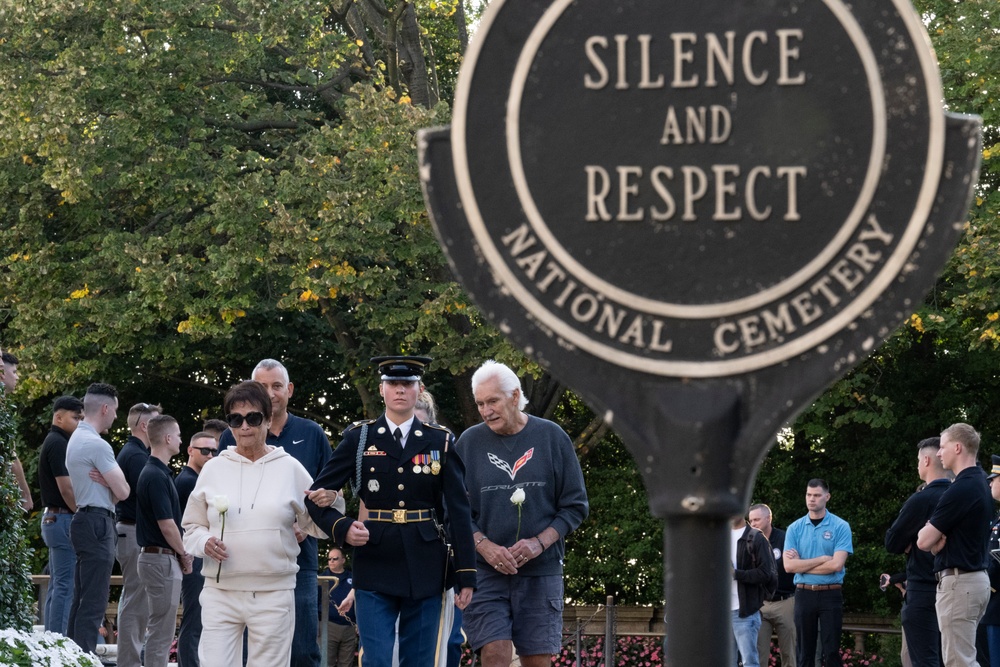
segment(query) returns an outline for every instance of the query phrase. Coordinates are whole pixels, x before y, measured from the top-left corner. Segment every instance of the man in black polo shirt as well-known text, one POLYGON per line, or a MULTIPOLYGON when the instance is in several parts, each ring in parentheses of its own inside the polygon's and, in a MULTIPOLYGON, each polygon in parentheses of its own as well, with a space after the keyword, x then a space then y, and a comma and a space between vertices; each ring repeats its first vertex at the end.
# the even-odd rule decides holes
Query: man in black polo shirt
POLYGON ((771 509, 765 504, 755 504, 750 507, 748 516, 750 525, 761 532, 768 541, 776 563, 778 578, 778 584, 774 595, 765 601, 760 611, 762 620, 757 643, 760 666, 765 667, 770 664, 770 646, 772 631, 777 633, 782 667, 796 667, 796 652, 795 603, 794 596, 795 590, 794 575, 785 571, 782 557, 785 541, 785 531, 773 526, 771 509))
POLYGON ((902 507, 897 518, 885 534, 885 547, 890 553, 907 554, 906 587, 901 619, 912 667, 939 667, 941 659, 941 637, 935 608, 936 592, 936 579, 934 573, 934 556, 916 547, 917 535, 933 514, 942 496, 951 483, 937 455, 940 445, 940 437, 923 439, 918 445, 918 474, 925 486, 909 498, 902 507))
MULTIPOLYGON (((123 581, 118 610, 118 654, 117 663, 119 667, 138 667, 142 664, 140 658, 148 621, 148 606, 145 589, 138 580, 137 565, 139 552, 136 537, 136 499, 134 493, 116 502, 116 534, 115 551, 123 581)), ((135 489, 140 475, 149 457, 149 440, 147 430, 149 420, 162 412, 161 406, 139 403, 130 408, 127 419, 130 434, 116 458, 130 488, 135 489)))
POLYGON ((174 418, 167 415, 157 415, 149 420, 147 432, 151 446, 150 455, 139 477, 136 491, 137 511, 136 537, 140 552, 138 557, 137 570, 140 582, 145 587, 148 604, 148 628, 145 647, 145 667, 167 667, 170 647, 176 626, 176 616, 180 598, 182 573, 190 573, 193 557, 184 550, 181 534, 181 513, 178 495, 168 465, 171 458, 179 453, 181 439, 179 426, 174 418))
POLYGON ((955 480, 943 493, 934 512, 926 525, 918 532, 917 547, 935 554, 934 570, 937 581, 935 605, 941 636, 943 662, 950 667, 977 666, 975 641, 977 626, 985 611, 989 596, 989 581, 986 571, 988 563, 988 538, 993 503, 984 472, 977 462, 980 436, 971 425, 957 422, 942 432, 938 456, 944 468, 956 474, 955 480))
MULTIPOLYGON (((184 575, 182 581, 181 596, 183 612, 179 630, 177 660, 179 667, 199 667, 198 647, 202 630, 200 601, 199 597, 204 583, 201 558, 194 558, 191 572, 184 575)), ((199 475, 204 465, 218 454, 218 442, 214 435, 208 431, 200 431, 191 438, 188 448, 188 461, 175 478, 174 483, 178 494, 182 517, 190 496, 195 487, 199 475)))
POLYGON ((75 555, 69 533, 72 516, 77 508, 71 481, 66 466, 66 451, 69 438, 83 417, 83 401, 72 396, 61 396, 54 401, 52 425, 42 444, 39 454, 38 479, 44 511, 42 516, 41 535, 49 551, 49 567, 50 579, 44 606, 44 626, 46 630, 66 635, 74 583, 75 555))

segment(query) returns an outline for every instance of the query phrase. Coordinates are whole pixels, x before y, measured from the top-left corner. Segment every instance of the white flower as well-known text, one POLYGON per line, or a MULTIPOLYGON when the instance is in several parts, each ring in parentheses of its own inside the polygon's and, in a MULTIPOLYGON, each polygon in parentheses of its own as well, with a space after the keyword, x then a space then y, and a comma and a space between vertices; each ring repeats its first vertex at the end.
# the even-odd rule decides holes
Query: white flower
POLYGON ((228 496, 224 495, 217 495, 213 497, 213 505, 217 512, 223 514, 228 511, 229 505, 229 501, 228 496))
POLYGON ((92 654, 84 654, 75 643, 61 635, 49 632, 34 632, 30 633, 9 629, 0 630, 0 665, 25 664, 22 660, 26 657, 30 658, 32 665, 87 667, 101 667, 101 662, 92 654))
POLYGON ((510 501, 514 504, 519 506, 525 501, 526 495, 523 488, 517 488, 511 496, 510 501))

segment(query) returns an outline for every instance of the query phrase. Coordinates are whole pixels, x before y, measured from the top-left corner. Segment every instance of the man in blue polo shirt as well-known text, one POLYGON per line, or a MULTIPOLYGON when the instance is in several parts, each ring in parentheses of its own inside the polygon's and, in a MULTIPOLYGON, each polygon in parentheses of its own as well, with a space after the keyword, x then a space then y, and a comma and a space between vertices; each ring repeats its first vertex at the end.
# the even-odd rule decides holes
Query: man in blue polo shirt
POLYGON ((827 511, 826 506, 830 498, 829 487, 825 481, 819 478, 808 481, 806 495, 807 515, 792 523, 787 530, 783 562, 786 572, 793 573, 796 590, 795 614, 797 659, 797 667, 810 667, 815 665, 818 623, 821 628, 820 642, 823 661, 827 667, 842 667, 839 648, 842 625, 842 613, 843 603, 842 588, 847 557, 853 552, 851 529, 847 522, 827 511))
POLYGON ((944 468, 956 474, 954 481, 942 494, 935 510, 916 538, 918 548, 935 554, 934 570, 937 581, 935 606, 941 633, 942 660, 950 667, 977 666, 975 641, 977 626, 984 614, 990 595, 989 579, 986 572, 989 557, 988 546, 993 502, 985 474, 977 460, 981 436, 968 424, 956 423, 941 433, 938 456, 944 468))
MULTIPOLYGON (((267 445, 281 447, 301 464, 311 476, 315 479, 331 457, 332 451, 329 441, 321 426, 313 421, 288 413, 288 402, 295 391, 286 368, 276 359, 263 359, 254 369, 251 378, 265 387, 270 397, 272 405, 271 426, 266 437, 267 445)), ((295 592, 295 626, 292 644, 291 664, 297 667, 319 667, 320 651, 317 641, 318 627, 318 609, 316 592, 318 584, 318 546, 316 538, 304 535, 297 560, 298 570, 295 592)), ((220 451, 234 445, 234 437, 228 428, 220 438, 219 447, 220 451)))

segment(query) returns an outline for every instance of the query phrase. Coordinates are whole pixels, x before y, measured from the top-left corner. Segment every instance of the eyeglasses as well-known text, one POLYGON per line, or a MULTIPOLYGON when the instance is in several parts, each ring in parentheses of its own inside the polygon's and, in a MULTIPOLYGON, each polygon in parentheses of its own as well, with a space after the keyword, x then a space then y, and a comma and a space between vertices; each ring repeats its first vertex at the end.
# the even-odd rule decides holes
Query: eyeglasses
POLYGON ((206 447, 196 447, 194 449, 204 456, 216 456, 218 453, 218 449, 214 448, 206 447))
POLYGON ((328 560, 332 562, 332 561, 336 561, 343 560, 343 557, 334 557, 330 556, 328 560))
POLYGON ((250 427, 256 427, 261 425, 264 419, 264 416, 262 412, 254 411, 244 415, 236 413, 232 413, 226 416, 226 422, 233 428, 240 428, 243 424, 245 420, 250 427))

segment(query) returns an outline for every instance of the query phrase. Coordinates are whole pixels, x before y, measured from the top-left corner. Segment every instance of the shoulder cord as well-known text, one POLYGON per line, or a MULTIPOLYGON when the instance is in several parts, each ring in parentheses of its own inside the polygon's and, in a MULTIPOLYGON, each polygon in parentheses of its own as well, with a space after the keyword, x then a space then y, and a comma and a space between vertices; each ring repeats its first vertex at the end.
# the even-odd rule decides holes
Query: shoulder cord
POLYGON ((364 452, 364 448, 367 439, 368 425, 364 424, 361 428, 361 432, 356 457, 356 473, 355 480, 351 480, 351 486, 352 492, 356 497, 361 486, 362 464, 362 460, 364 452))

